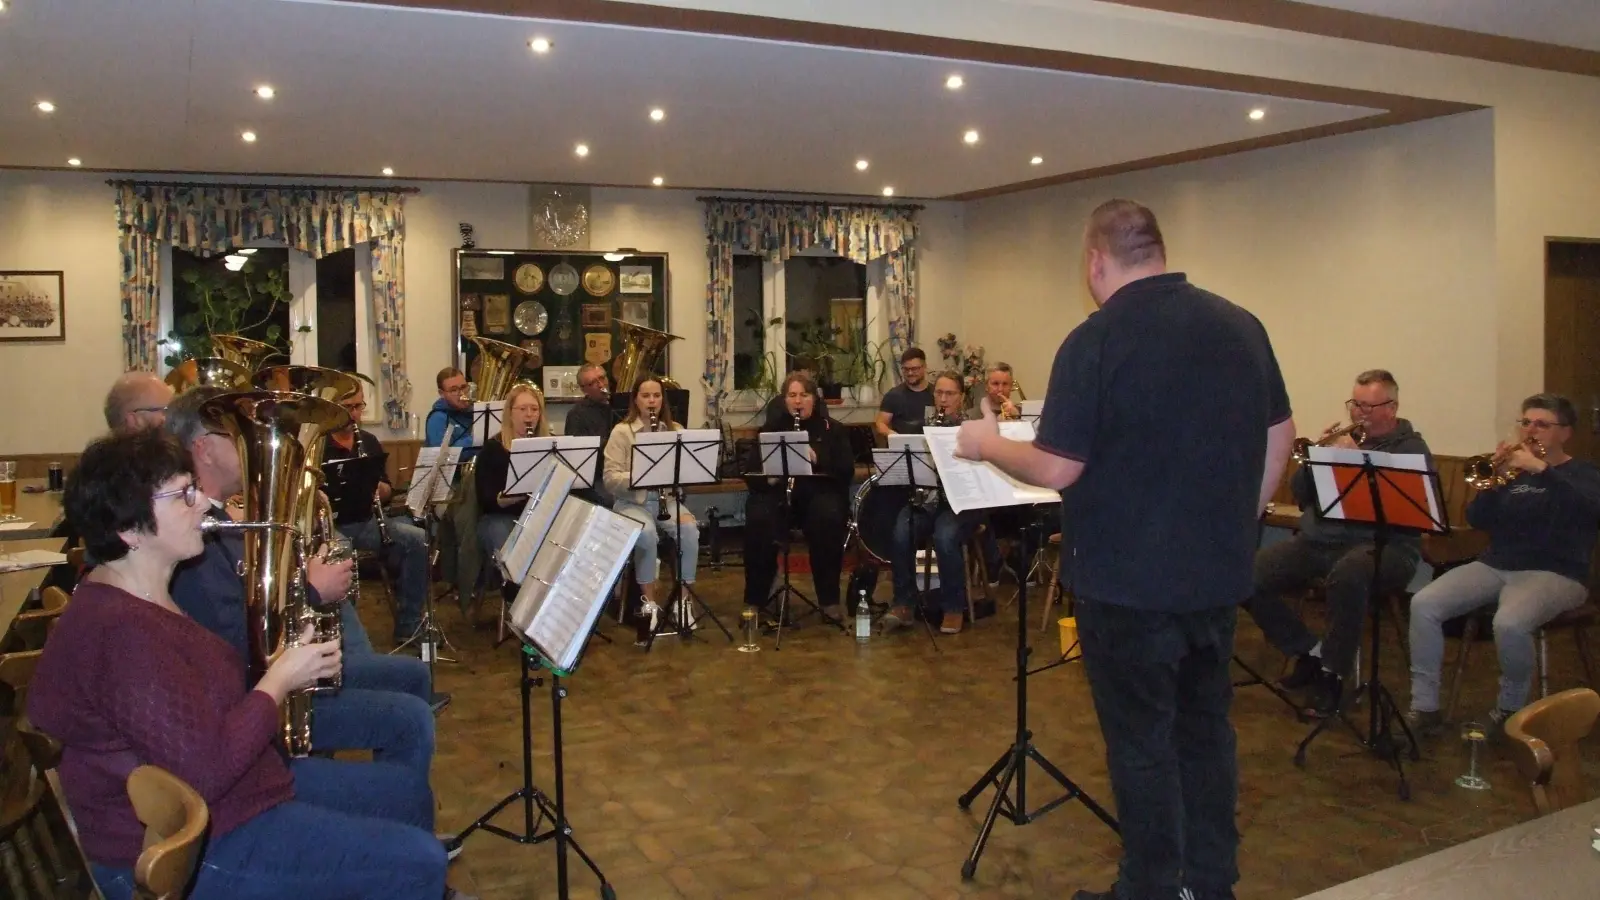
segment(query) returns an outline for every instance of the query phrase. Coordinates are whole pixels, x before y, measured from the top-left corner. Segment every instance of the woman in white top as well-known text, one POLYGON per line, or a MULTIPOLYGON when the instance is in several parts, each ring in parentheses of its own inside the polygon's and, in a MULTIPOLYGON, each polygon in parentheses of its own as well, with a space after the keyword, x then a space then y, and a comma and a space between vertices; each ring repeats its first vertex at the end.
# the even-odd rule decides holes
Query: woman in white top
POLYGON ((662 599, 657 586, 659 572, 658 531, 681 541, 682 581, 690 585, 695 581, 699 543, 698 525, 694 515, 669 496, 665 500, 668 512, 667 519, 657 519, 663 499, 657 490, 636 490, 631 487, 631 462, 636 433, 656 429, 665 431, 680 430, 665 402, 661 382, 648 375, 636 385, 628 414, 613 429, 605 449, 603 476, 604 486, 616 499, 614 511, 646 525, 633 550, 632 559, 636 578, 646 601, 659 606, 662 599))

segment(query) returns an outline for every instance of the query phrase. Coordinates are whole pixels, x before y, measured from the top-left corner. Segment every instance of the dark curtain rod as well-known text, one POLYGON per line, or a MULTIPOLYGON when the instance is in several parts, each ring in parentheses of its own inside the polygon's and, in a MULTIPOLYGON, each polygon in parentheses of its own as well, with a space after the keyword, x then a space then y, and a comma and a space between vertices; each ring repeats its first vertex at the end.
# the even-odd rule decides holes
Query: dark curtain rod
POLYGON ((106 183, 113 187, 138 186, 192 188, 221 188, 275 190, 302 190, 353 191, 410 194, 420 193, 420 189, 413 187, 384 185, 368 186, 304 184, 262 184, 219 182, 188 182, 150 181, 127 179, 108 179, 106 183))
POLYGON ((833 208, 842 207, 850 207, 891 210, 904 210, 919 211, 925 208, 920 204, 891 204, 839 201, 823 201, 791 200, 757 197, 702 196, 695 199, 700 202, 734 202, 833 208))

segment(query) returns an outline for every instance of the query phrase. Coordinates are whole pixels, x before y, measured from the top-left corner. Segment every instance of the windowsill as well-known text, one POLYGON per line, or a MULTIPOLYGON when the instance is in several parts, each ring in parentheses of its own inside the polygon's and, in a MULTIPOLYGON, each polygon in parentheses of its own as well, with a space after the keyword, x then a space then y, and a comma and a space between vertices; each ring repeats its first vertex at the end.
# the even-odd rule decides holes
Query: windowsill
MULTIPOLYGON (((772 395, 748 390, 742 390, 730 393, 723 406, 725 418, 730 426, 736 428, 757 426, 759 417, 772 395)), ((852 391, 847 388, 841 401, 828 403, 830 417, 845 422, 872 421, 879 409, 880 395, 875 389, 863 389, 857 397, 852 397, 852 391)))

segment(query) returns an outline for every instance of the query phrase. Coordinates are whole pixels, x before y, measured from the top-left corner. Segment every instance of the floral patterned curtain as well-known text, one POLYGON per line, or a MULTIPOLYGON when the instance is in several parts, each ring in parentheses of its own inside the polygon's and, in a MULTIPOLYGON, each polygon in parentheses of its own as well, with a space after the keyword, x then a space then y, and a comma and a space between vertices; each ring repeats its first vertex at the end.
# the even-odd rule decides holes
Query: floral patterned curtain
POLYGON ((362 243, 373 243, 372 266, 376 328, 388 426, 401 428, 411 392, 405 366, 403 244, 404 239, 403 192, 339 188, 287 187, 240 185, 180 185, 121 181, 117 186, 116 210, 123 261, 122 289, 126 370, 155 370, 159 360, 159 241, 187 250, 220 251, 261 239, 279 240, 317 259, 362 243))
POLYGON ((708 419, 720 422, 720 406, 728 388, 734 328, 733 259, 736 250, 759 253, 775 262, 817 245, 860 264, 885 257, 884 291, 891 350, 898 354, 914 340, 916 284, 916 209, 873 205, 802 203, 714 198, 706 200, 709 281, 707 287, 707 358, 704 376, 708 419))

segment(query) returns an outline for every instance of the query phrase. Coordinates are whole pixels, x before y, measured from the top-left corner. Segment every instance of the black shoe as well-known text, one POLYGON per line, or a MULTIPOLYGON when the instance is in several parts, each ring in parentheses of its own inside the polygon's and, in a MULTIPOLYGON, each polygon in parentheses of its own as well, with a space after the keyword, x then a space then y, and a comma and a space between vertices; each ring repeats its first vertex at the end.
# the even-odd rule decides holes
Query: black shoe
POLYGON ((1309 718, 1326 718, 1336 715, 1340 710, 1343 691, 1343 678, 1331 672, 1324 670, 1319 673, 1316 683, 1310 688, 1303 711, 1309 718))
POLYGON ((1279 686, 1285 690, 1300 690, 1314 685, 1318 680, 1322 672, 1321 660, 1309 654, 1301 654, 1295 658, 1294 667, 1290 674, 1284 677, 1278 682, 1279 686))

